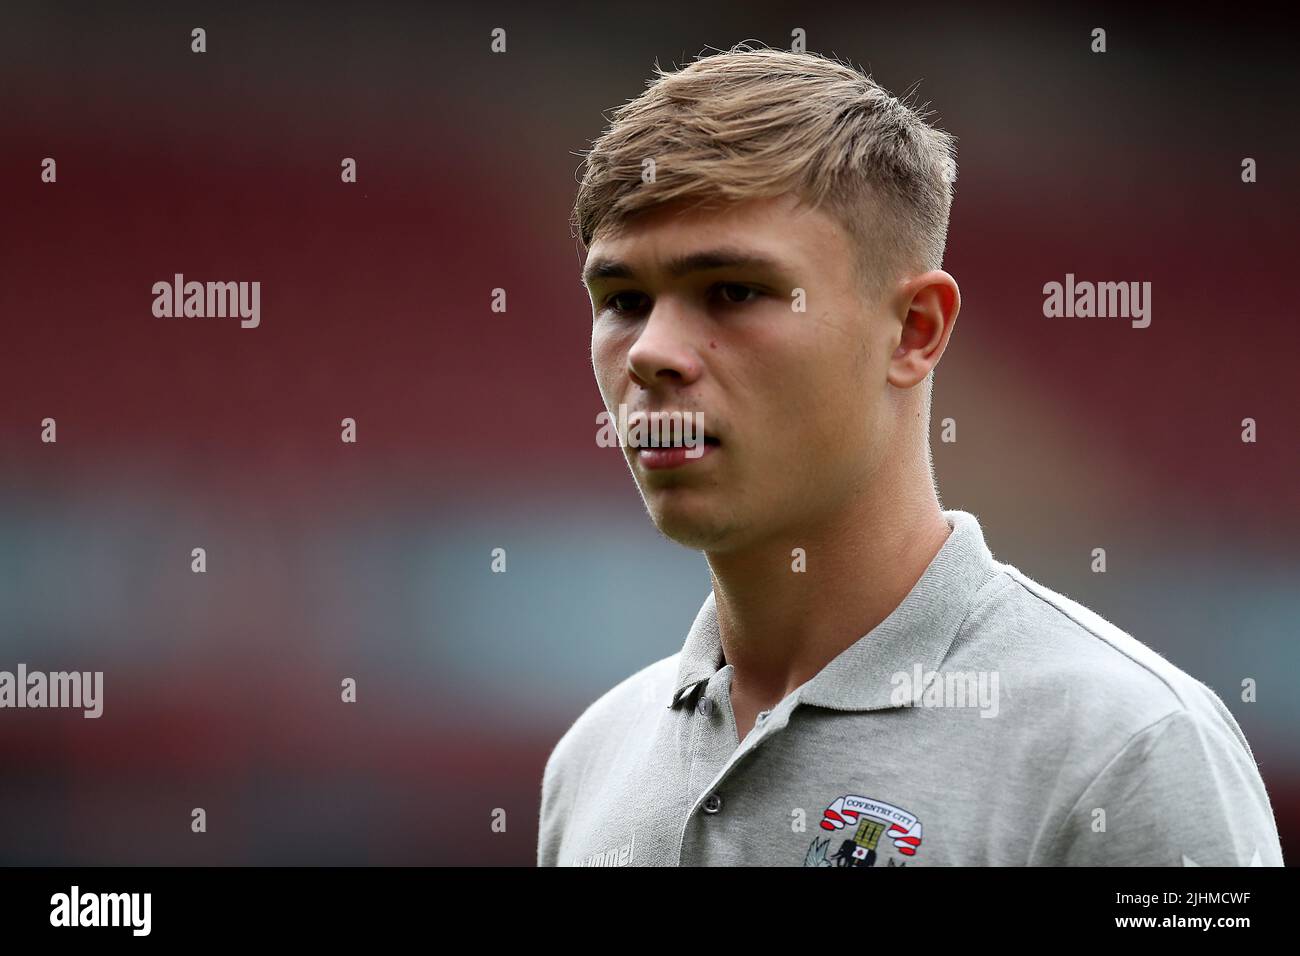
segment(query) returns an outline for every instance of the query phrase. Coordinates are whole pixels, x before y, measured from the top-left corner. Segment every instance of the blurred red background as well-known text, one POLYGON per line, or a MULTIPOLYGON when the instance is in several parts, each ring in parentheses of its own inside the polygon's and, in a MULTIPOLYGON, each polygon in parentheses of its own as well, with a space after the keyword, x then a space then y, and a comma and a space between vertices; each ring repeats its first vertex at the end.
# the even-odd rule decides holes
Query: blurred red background
POLYGON ((541 772, 550 748, 588 702, 635 670, 678 649, 709 585, 703 558, 657 537, 618 452, 593 443, 600 400, 590 365, 590 314, 568 219, 580 157, 610 109, 640 92, 653 69, 749 38, 788 47, 792 28, 806 29, 809 49, 853 60, 898 94, 914 86, 960 143, 947 268, 962 286, 963 310, 936 378, 934 452, 944 505, 977 513, 996 556, 1100 612, 1221 694, 1247 733, 1272 798, 1287 857, 1300 851, 1300 705, 1290 686, 1297 669, 1297 321, 1287 283, 1295 244, 1295 73, 1279 23, 1153 18, 1093 5, 1046 10, 879 12, 848 4, 792 15, 784 4, 571 7, 563 16, 505 4, 489 11, 317 4, 236 13, 220 5, 133 5, 127 10, 52 4, 7 8, 0 34, 5 228, 0 235, 0 668, 104 670, 105 713, 0 711, 0 863, 532 863, 541 772), (261 281, 261 327, 241 330, 237 319, 155 319, 150 286, 179 272, 192 279, 261 281), (1041 286, 1065 277, 1152 281, 1153 322, 1044 319, 1041 286), (936 441, 945 416, 959 420, 957 444, 936 441), (191 808, 207 809, 208 834, 190 833, 191 808), (357 419, 358 443, 339 442, 341 418, 357 419), (357 704, 339 703, 342 678, 358 680, 357 704), (1108 29, 1108 53, 1089 52, 1094 26, 1108 29), (508 574, 489 573, 494 547, 508 550, 508 574), (1088 570, 1095 546, 1107 547, 1108 574, 1088 570), (190 573, 191 548, 207 549, 207 574, 190 573), (342 158, 357 159, 358 183, 340 183, 342 158), (1242 418, 1258 420, 1259 442, 1240 442, 1242 418), (1242 158, 1258 160, 1259 182, 1241 183, 1242 158), (58 184, 39 181, 44 157, 57 159, 58 184), (58 444, 39 441, 44 417, 57 419, 58 444), (189 52, 193 27, 207 29, 207 53, 189 52), (507 53, 489 52, 492 28, 507 30, 507 53), (1245 677, 1259 681, 1258 702, 1239 700, 1245 677), (489 309, 495 287, 507 289, 508 312, 489 309), (506 833, 490 829, 494 809, 507 811, 506 833))

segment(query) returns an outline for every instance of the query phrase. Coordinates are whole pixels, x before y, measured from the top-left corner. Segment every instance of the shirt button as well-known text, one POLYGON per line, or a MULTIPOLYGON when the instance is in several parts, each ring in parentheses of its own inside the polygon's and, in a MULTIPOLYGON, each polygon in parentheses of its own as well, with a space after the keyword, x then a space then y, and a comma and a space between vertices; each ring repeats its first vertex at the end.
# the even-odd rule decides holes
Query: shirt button
POLYGON ((697 704, 697 710, 699 714, 706 717, 711 714, 713 706, 713 701, 707 697, 702 697, 697 704))
POLYGON ((720 811, 722 803, 721 797, 716 793, 710 793, 703 802, 703 808, 706 813, 715 814, 720 811))

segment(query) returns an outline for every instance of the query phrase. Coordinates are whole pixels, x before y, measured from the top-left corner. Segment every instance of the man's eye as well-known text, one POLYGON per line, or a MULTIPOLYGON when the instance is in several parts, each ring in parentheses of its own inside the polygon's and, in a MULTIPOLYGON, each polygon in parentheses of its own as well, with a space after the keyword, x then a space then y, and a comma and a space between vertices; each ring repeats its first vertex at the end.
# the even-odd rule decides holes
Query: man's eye
MULTIPOLYGON (((612 294, 604 299, 601 309, 622 316, 633 315, 645 309, 647 297, 643 293, 632 291, 624 291, 612 294)), ((761 290, 741 283, 717 283, 710 291, 721 298, 723 305, 734 306, 746 304, 755 300, 762 295, 761 290)))
POLYGON ((641 293, 631 292, 621 292, 610 295, 605 301, 603 308, 621 315, 636 310, 638 306, 637 296, 643 297, 641 293), (620 305, 618 300, 630 300, 620 305))
POLYGON ((731 305, 740 305, 753 300, 761 295, 760 291, 752 287, 737 283, 722 283, 715 287, 725 303, 731 305))

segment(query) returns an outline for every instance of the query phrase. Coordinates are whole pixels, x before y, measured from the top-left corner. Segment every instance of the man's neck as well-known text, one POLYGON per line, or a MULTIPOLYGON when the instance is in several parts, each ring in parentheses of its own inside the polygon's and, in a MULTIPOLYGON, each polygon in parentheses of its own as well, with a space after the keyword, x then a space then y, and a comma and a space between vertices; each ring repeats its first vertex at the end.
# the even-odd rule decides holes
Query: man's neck
POLYGON ((931 495, 905 508, 885 496, 858 502, 812 527, 804 523, 797 532, 766 539, 762 545, 740 552, 708 556, 725 661, 733 666, 731 693, 739 712, 771 708, 889 616, 911 590, 952 532, 936 498, 931 495), (806 553, 806 571, 794 571, 795 547, 806 553))

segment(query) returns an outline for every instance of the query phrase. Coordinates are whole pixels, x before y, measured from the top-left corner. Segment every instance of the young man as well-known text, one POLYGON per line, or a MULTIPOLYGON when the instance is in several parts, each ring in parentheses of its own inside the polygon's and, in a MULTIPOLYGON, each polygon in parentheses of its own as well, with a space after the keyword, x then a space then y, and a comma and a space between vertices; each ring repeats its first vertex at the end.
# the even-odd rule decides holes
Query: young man
POLYGON ((541 865, 1281 865, 1281 852, 1270 805, 1246 739, 1214 692, 1087 609, 993 558, 973 514, 940 508, 928 444, 931 374, 949 343, 960 304, 958 285, 941 267, 955 170, 953 140, 850 66, 816 56, 742 46, 659 76, 643 95, 622 107, 589 152, 575 210, 593 309, 592 359, 600 391, 612 419, 626 405, 625 434, 670 413, 698 415, 708 442, 678 436, 685 449, 623 447, 648 513, 662 535, 706 554, 713 585, 679 653, 644 668, 593 703, 560 740, 544 769, 538 859, 541 865))

